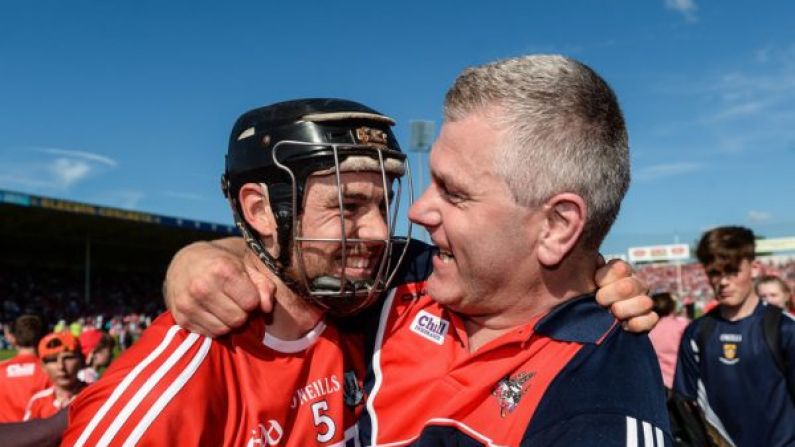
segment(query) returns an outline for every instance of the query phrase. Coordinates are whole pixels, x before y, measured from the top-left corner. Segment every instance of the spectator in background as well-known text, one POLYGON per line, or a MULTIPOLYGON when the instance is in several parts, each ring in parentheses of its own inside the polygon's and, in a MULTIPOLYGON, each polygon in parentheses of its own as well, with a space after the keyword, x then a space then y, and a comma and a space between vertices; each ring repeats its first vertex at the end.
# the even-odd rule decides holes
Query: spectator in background
POLYGON ((795 307, 795 303, 793 303, 791 291, 786 282, 777 276, 770 275, 766 275, 759 278, 756 283, 755 288, 756 294, 764 301, 788 311, 792 311, 795 307))
POLYGON ((746 228, 733 226, 716 228, 704 234, 697 247, 696 254, 703 266, 719 303, 717 309, 706 314, 689 325, 682 338, 674 385, 675 392, 692 401, 696 401, 705 417, 710 435, 719 445, 754 446, 795 446, 795 398, 789 394, 789 386, 795 379, 795 319, 775 308, 761 303, 754 290, 754 279, 761 267, 755 259, 755 238, 753 232, 746 228), (777 313, 779 320, 777 337, 782 352, 774 354, 767 342, 764 322, 777 313), (777 354, 784 358, 780 366, 777 361, 777 354))
POLYGON ((34 394, 48 387, 50 383, 48 376, 42 368, 36 353, 36 347, 44 332, 44 327, 41 319, 34 315, 24 315, 17 318, 6 332, 5 336, 17 350, 17 354, 13 357, 0 363, 0 422, 17 422, 22 420, 26 404, 34 394))
POLYGON ((685 329, 689 323, 688 319, 675 315, 676 304, 671 294, 666 292, 652 295, 652 299, 654 303, 654 310, 660 317, 658 324, 650 331, 649 337, 656 352, 663 378, 664 385, 668 391, 672 389, 680 340, 685 329))
POLYGON ((25 410, 24 420, 47 418, 54 415, 60 410, 68 405, 85 385, 77 377, 78 372, 83 366, 83 358, 79 341, 69 332, 47 334, 39 343, 38 352, 53 386, 33 395, 29 401, 25 410))
POLYGON ((112 353, 115 343, 112 337, 107 333, 103 331, 91 328, 83 331, 79 339, 83 356, 84 355, 86 367, 80 370, 78 374, 78 379, 87 384, 94 383, 99 377, 102 371, 110 365, 112 358, 112 353))

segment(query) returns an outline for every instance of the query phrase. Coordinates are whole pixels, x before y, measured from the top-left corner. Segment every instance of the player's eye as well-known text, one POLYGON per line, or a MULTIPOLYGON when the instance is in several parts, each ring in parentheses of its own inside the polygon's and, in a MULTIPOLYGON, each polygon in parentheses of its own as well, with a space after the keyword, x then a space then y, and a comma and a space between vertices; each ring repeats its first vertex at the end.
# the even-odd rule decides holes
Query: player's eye
POLYGON ((453 204, 457 204, 462 202, 465 200, 464 196, 456 192, 450 190, 443 186, 440 189, 443 199, 453 204))

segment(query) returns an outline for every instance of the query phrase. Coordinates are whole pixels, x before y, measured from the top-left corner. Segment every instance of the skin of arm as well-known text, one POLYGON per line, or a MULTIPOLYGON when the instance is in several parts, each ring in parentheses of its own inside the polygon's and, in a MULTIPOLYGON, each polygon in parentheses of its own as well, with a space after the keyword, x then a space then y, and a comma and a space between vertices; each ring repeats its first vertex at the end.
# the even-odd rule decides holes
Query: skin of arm
MULTIPOLYGON (((266 313, 271 311, 274 286, 263 274, 245 268, 242 259, 247 247, 242 238, 233 237, 210 241, 205 241, 193 243, 181 249, 174 257, 167 271, 164 293, 167 308, 171 311, 177 323, 188 330, 212 337, 222 336, 243 324, 251 312, 258 309, 266 313)), ((614 260, 600 266, 595 275, 595 281, 599 289, 595 296, 600 305, 609 308, 615 317, 621 321, 625 329, 634 332, 644 332, 654 327, 659 318, 652 310, 653 302, 647 294, 647 285, 633 275, 632 268, 625 261, 614 260)))
POLYGON ((40 447, 59 446, 61 437, 67 426, 68 414, 68 408, 64 408, 53 416, 45 419, 35 419, 23 422, 0 424, 0 445, 7 447, 40 447))

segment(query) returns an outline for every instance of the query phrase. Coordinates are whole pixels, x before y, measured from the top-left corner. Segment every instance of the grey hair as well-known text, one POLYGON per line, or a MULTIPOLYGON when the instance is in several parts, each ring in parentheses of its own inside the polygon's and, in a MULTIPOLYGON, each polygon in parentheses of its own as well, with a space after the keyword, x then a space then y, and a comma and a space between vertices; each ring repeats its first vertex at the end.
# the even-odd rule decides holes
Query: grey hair
POLYGON ((468 68, 461 73, 446 94, 444 108, 445 120, 456 121, 472 113, 482 113, 505 132, 506 137, 495 158, 495 171, 506 181, 517 203, 534 208, 558 193, 572 192, 582 197, 587 204, 587 218, 582 237, 583 244, 589 248, 598 248, 618 214, 621 201, 629 186, 630 176, 628 137, 622 113, 615 95, 607 83, 589 67, 575 60, 560 55, 532 55, 497 61, 489 64, 468 68))

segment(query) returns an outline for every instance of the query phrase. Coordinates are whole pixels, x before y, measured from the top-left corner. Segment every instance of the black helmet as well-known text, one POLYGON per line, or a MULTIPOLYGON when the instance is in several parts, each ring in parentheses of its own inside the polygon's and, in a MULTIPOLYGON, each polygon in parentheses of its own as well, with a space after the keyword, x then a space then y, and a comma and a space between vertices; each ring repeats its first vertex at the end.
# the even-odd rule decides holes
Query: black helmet
MULTIPOLYGON (((232 207, 234 218, 249 246, 269 269, 316 304, 336 315, 351 314, 363 308, 385 290, 407 247, 406 238, 395 237, 395 223, 402 184, 401 178, 408 170, 406 155, 402 153, 391 129, 394 120, 357 102, 339 99, 302 99, 277 103, 247 112, 236 121, 230 137, 222 188, 232 207), (341 238, 333 240, 303 238, 296 223, 302 212, 304 190, 308 176, 319 173, 336 174, 339 189, 340 173, 346 171, 375 171, 382 175, 388 239, 376 241, 383 244, 380 261, 373 278, 363 281, 350 281, 345 278, 344 267, 341 278, 331 277, 308 278, 304 266, 301 242, 323 242, 340 244, 342 248, 342 264, 345 265, 346 247, 350 244, 376 242, 345 238, 344 221, 340 215, 341 238), (265 250, 259 236, 245 220, 238 200, 240 188, 247 183, 261 183, 267 186, 271 206, 278 228, 278 244, 283 247, 277 259, 265 250), (294 255, 298 261, 299 279, 285 277, 285 271, 294 255), (388 200, 389 185, 397 179, 396 200, 388 200), (399 257, 393 257, 393 248, 397 242, 401 244, 399 257)), ((411 180, 409 174, 408 190, 411 201, 411 180)))

